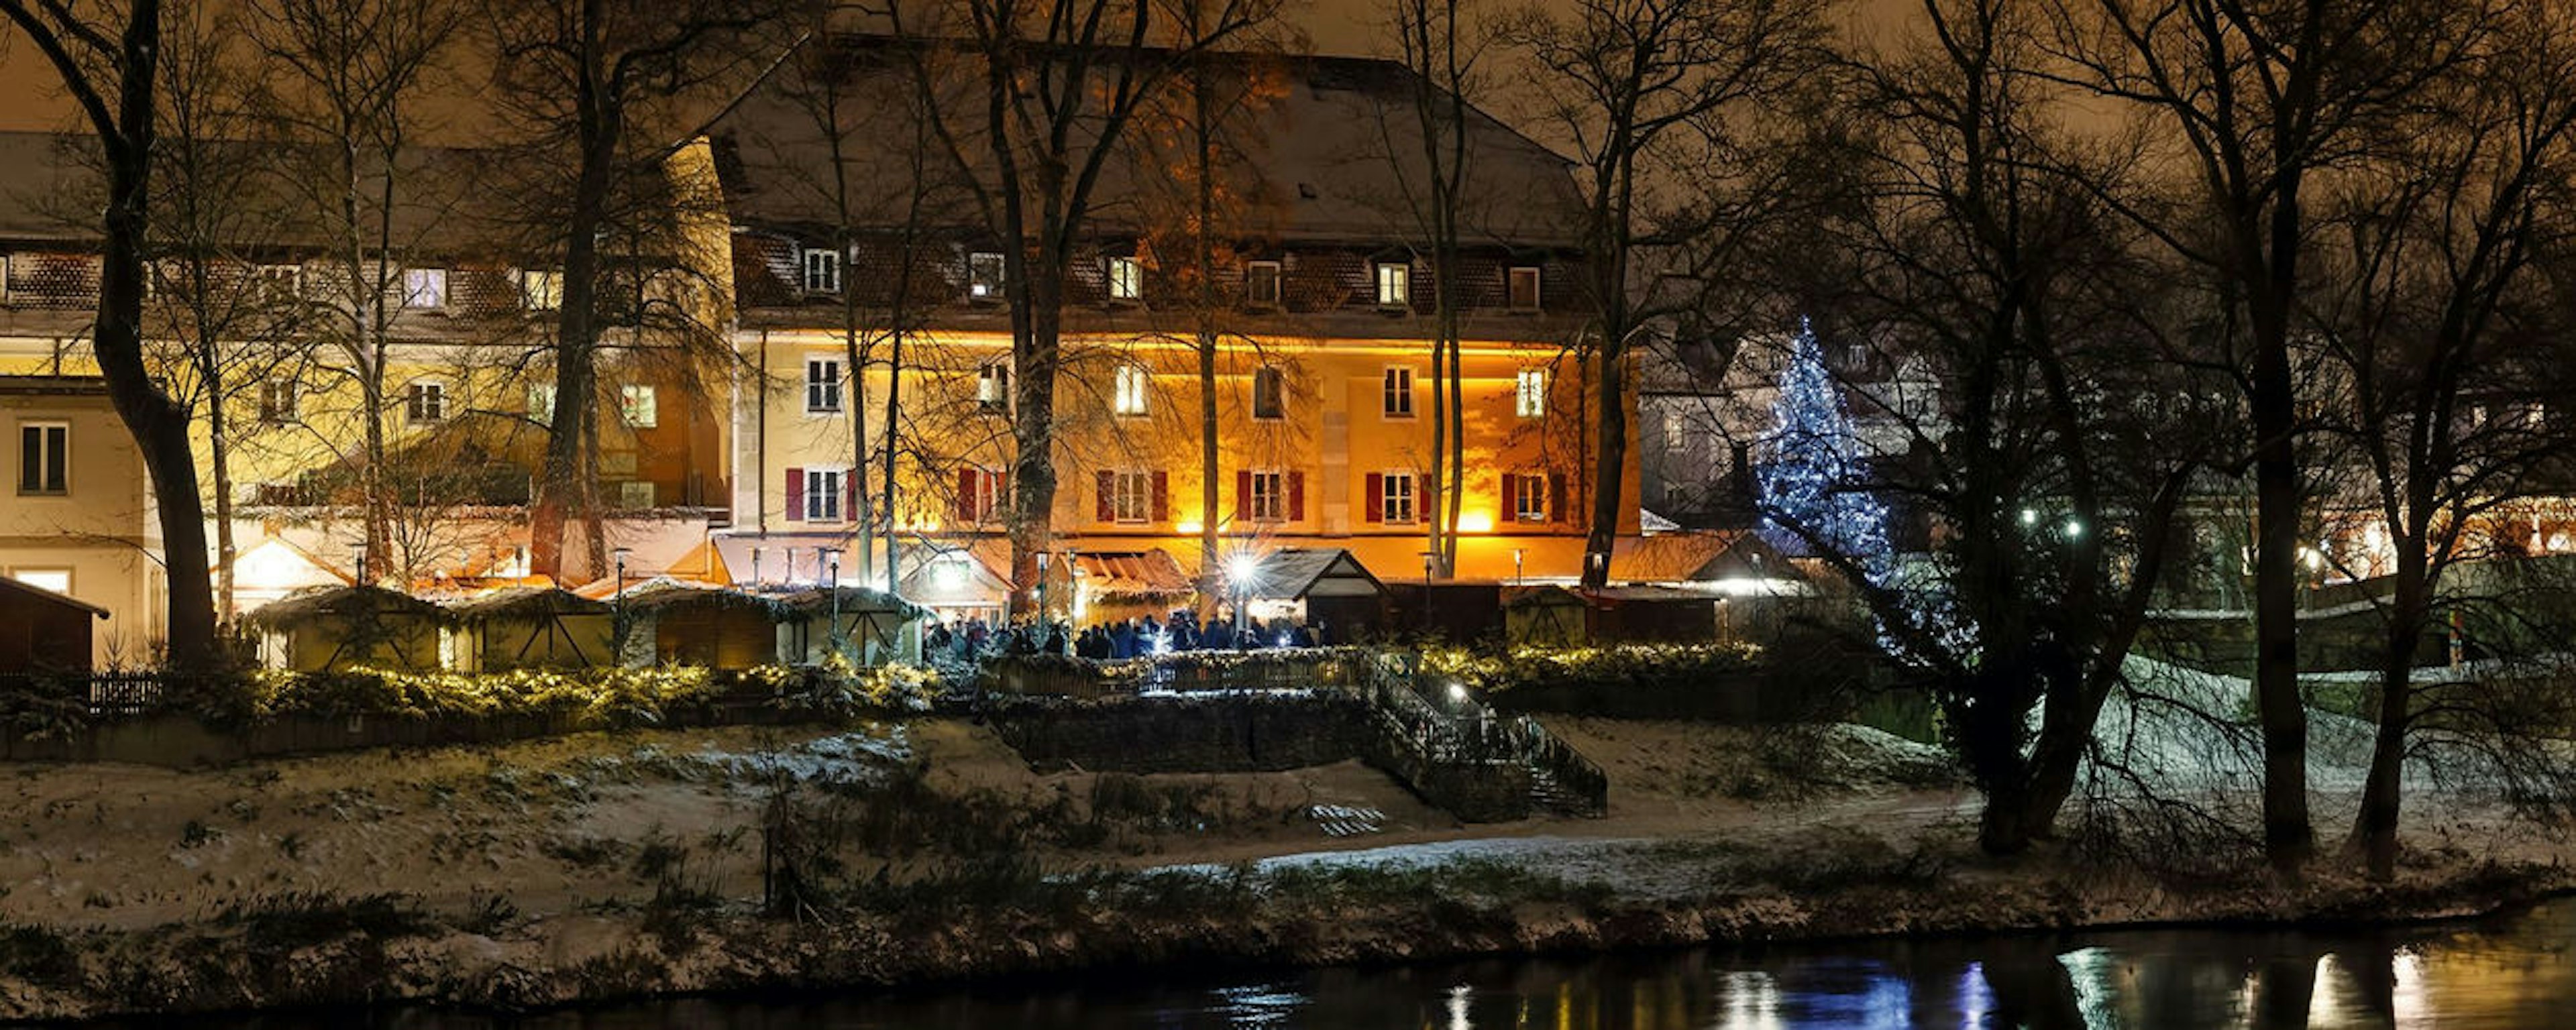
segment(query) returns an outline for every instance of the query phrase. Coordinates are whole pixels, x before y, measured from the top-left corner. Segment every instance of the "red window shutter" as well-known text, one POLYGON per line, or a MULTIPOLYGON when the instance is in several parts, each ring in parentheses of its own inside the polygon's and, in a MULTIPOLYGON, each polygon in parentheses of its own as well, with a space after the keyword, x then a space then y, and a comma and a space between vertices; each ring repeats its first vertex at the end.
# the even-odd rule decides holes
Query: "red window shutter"
POLYGON ((1096 474, 1096 520, 1102 522, 1114 522, 1116 517, 1115 501, 1116 473, 1108 471, 1101 471, 1096 474))
POLYGON ((1168 504, 1167 473, 1161 469, 1151 473, 1151 509, 1148 521, 1159 523, 1168 520, 1168 504))
POLYGON ((972 468, 961 468, 958 473, 958 495, 955 509, 958 522, 971 523, 977 520, 977 493, 979 470, 972 468))
POLYGON ((989 518, 994 511, 1002 510, 1002 506, 1008 503, 1008 471, 1004 469, 989 470, 984 473, 991 486, 992 504, 981 514, 989 518))
POLYGON ((1287 517, 1289 521, 1301 521, 1304 517, 1304 506, 1303 476, 1301 471, 1290 471, 1285 474, 1287 499, 1287 517))
POLYGON ((1517 519, 1520 508, 1518 493, 1520 482, 1519 474, 1507 472, 1501 476, 1501 508, 1497 522, 1509 522, 1517 519))
POLYGON ((845 521, 856 522, 861 521, 862 515, 859 504, 859 491, 858 470, 854 468, 844 473, 843 484, 842 513, 845 521))
POLYGON ((785 520, 790 521, 802 521, 804 517, 804 497, 805 475, 803 468, 788 468, 785 474, 785 520))
POLYGON ((1364 496, 1367 500, 1364 509, 1364 521, 1371 523, 1381 522, 1383 518, 1384 500, 1384 477, 1382 473, 1373 472, 1366 474, 1364 496))
POLYGON ((1249 521, 1254 515, 1252 473, 1248 470, 1239 470, 1236 477, 1237 493, 1236 517, 1238 521, 1249 521))
POLYGON ((1553 472, 1548 474, 1549 498, 1549 515, 1552 521, 1569 521, 1571 514, 1568 510, 1567 499, 1567 487, 1563 474, 1553 472))

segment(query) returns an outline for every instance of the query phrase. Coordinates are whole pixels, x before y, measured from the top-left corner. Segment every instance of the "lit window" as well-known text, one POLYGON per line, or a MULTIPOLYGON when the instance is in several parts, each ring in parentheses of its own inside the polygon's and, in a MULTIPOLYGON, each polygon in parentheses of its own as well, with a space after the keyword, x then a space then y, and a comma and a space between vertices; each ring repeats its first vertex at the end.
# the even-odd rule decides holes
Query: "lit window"
POLYGON ((1255 471, 1246 473, 1250 496, 1246 499, 1247 517, 1254 522, 1277 522, 1286 520, 1286 508, 1285 473, 1278 471, 1255 471))
POLYGON ((436 382, 412 382, 406 388, 405 408, 407 420, 413 423, 434 423, 445 419, 446 408, 443 384, 436 382))
POLYGON ((803 494, 804 515, 807 521, 838 521, 841 517, 843 472, 836 469, 806 469, 805 474, 805 488, 803 494))
POLYGON ((986 363, 979 368, 975 399, 985 408, 998 409, 1007 407, 1009 400, 1009 367, 1005 361, 996 360, 986 363))
POLYGON ((1537 311, 1540 306, 1540 269, 1536 267, 1514 267, 1508 271, 1508 305, 1511 310, 1524 312, 1537 311))
POLYGON ((1380 495, 1378 501, 1382 521, 1389 523, 1410 523, 1415 521, 1415 474, 1409 471, 1385 472, 1381 477, 1380 495))
POLYGON ((1140 263, 1134 257, 1116 256, 1107 259, 1107 282, 1108 296, 1113 300, 1133 301, 1141 298, 1143 275, 1140 263))
POLYGON ((1147 413, 1150 376, 1146 368, 1136 364, 1122 364, 1116 371, 1114 387, 1114 412, 1123 416, 1140 416, 1147 413))
POLYGON ((1253 417, 1257 419, 1278 419, 1283 417, 1284 378, 1280 369, 1270 366, 1264 366, 1256 370, 1253 391, 1253 417))
POLYGON ((1247 263, 1245 277, 1246 303, 1255 307, 1278 307, 1282 301, 1282 264, 1276 261, 1254 261, 1247 263))
POLYGON ((658 426, 658 409, 656 388, 649 385, 626 385, 621 387, 620 396, 621 416, 627 425, 639 428, 652 428, 658 426))
POLYGON ((294 421, 297 409, 297 392, 295 380, 290 379, 272 379, 261 382, 259 393, 259 420, 265 424, 280 425, 294 421))
POLYGON ((1003 476, 996 470, 969 467, 960 470, 959 484, 958 515, 963 522, 972 524, 989 520, 997 509, 1003 476))
POLYGON ((9 573, 10 578, 29 585, 58 594, 70 595, 72 571, 68 569, 17 568, 9 573))
POLYGON ((436 309, 446 307, 448 292, 448 271, 440 268, 414 268, 403 271, 403 306, 413 309, 436 309))
POLYGON ((1545 474, 1517 473, 1504 477, 1507 491, 1506 504, 1514 520, 1522 522, 1546 522, 1549 516, 1550 482, 1545 474))
POLYGON ((555 310, 561 307, 563 292, 563 275, 559 270, 521 270, 517 275, 523 306, 529 310, 555 310))
POLYGON ((1544 416, 1547 396, 1547 372, 1543 368, 1521 369, 1517 374, 1515 392, 1515 411, 1517 416, 1523 418, 1536 418, 1544 416))
POLYGON ((1004 254, 989 252, 977 252, 969 255, 969 294, 971 298, 981 300, 999 299, 1003 294, 1005 268, 1004 254))
POLYGON ((1378 305, 1388 307, 1400 307, 1409 304, 1409 265, 1394 263, 1376 264, 1376 301, 1378 305))
POLYGON ((807 368, 806 395, 807 411, 815 413, 839 412, 842 406, 842 379, 840 362, 835 359, 809 359, 807 368))
POLYGON ((533 422, 551 424, 555 410, 556 386, 549 383, 531 383, 528 388, 527 408, 528 416, 533 422))
POLYGON ((34 423, 21 426, 21 471, 19 489, 20 494, 59 495, 67 494, 68 425, 63 423, 34 423))
POLYGON ((1412 417, 1414 412, 1413 397, 1413 370, 1408 367, 1390 367, 1385 370, 1383 384, 1383 402, 1382 413, 1387 417, 1412 417))
POLYGON ((1111 513, 1116 523, 1143 523, 1149 521, 1152 508, 1152 474, 1147 472, 1128 471, 1116 473, 1112 479, 1111 513))
POLYGON ((806 292, 827 294, 838 293, 841 288, 841 255, 835 251, 822 249, 807 249, 803 256, 803 288, 806 292))

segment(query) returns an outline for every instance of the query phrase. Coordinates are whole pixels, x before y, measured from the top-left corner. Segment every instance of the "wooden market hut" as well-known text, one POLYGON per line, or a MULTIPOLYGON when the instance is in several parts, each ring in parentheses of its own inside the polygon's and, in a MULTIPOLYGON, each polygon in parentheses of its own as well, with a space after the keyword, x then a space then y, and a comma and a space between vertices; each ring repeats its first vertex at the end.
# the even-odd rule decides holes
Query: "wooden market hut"
POLYGON ((1161 620, 1176 609, 1190 607, 1198 586, 1170 553, 1159 549, 1127 552, 1078 552, 1073 555, 1073 588, 1082 601, 1084 624, 1114 623, 1147 614, 1161 620))
POLYGON ((552 586, 525 586, 507 588, 453 603, 449 608, 462 628, 456 663, 461 671, 492 672, 523 668, 583 668, 616 665, 614 605, 552 586))
POLYGON ((609 594, 612 616, 627 620, 624 664, 692 665, 718 669, 739 669, 779 662, 778 609, 768 597, 726 587, 658 578, 609 594))
POLYGON ((1583 645, 1590 640, 1591 606, 1576 591, 1555 585, 1505 588, 1502 602, 1506 639, 1513 646, 1569 647, 1583 645))
POLYGON ((108 610, 10 577, 0 577, 0 628, 0 666, 0 673, 57 672, 86 673, 92 670, 94 622, 110 618, 108 610))
POLYGON ((1266 554, 1256 563, 1250 583, 1243 590, 1258 615, 1266 604, 1295 607, 1304 622, 1319 629, 1319 642, 1330 645, 1348 644, 1384 632, 1387 627, 1387 588, 1349 550, 1288 548, 1266 554))
POLYGON ((778 617, 779 654, 791 664, 819 664, 829 655, 834 633, 834 617, 837 610, 838 630, 860 664, 874 666, 899 660, 918 661, 920 654, 920 625, 928 610, 882 591, 852 586, 801 590, 768 598, 778 617))
POLYGON ((263 659, 269 666, 298 671, 331 671, 361 666, 412 671, 444 669, 443 644, 453 622, 447 610, 432 602, 370 584, 358 584, 301 591, 251 612, 243 621, 261 633, 263 659))

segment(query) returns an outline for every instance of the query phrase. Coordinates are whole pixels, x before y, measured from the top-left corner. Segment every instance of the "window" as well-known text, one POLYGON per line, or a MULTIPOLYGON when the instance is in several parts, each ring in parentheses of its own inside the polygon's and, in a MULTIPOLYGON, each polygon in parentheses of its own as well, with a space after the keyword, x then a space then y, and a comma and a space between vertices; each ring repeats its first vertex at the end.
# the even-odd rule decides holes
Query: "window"
POLYGON ((1283 406, 1284 378, 1280 369, 1270 366, 1262 366, 1256 370, 1253 387, 1253 417, 1257 419, 1278 419, 1283 417, 1283 406))
POLYGON ((433 423, 445 419, 446 409, 443 383, 434 382, 414 382, 407 385, 405 407, 407 421, 414 423, 433 423))
POLYGON ((58 594, 69 595, 71 588, 72 570, 57 568, 23 568, 12 569, 9 574, 10 578, 29 585, 58 594))
POLYGON ((1513 267, 1508 271, 1507 292, 1508 307, 1513 311, 1534 312, 1540 309, 1540 269, 1536 267, 1513 267))
POLYGON ((1255 522, 1278 522, 1286 520, 1287 513, 1285 473, 1275 471, 1252 471, 1245 474, 1248 495, 1245 500, 1246 517, 1255 522))
POLYGON ((1414 415, 1413 394, 1413 370, 1408 367, 1389 367, 1384 371, 1382 412, 1385 417, 1396 418, 1408 418, 1414 415))
POLYGON ((1110 521, 1121 523, 1144 523, 1149 521, 1152 510, 1153 478, 1151 472, 1116 472, 1111 478, 1110 521))
POLYGON ((966 467, 959 470, 956 514, 959 521, 969 525, 989 521, 998 507, 1003 479, 1002 473, 989 469, 966 467))
POLYGON ((802 501, 804 518, 809 521, 838 521, 842 518, 843 472, 837 469, 808 469, 804 471, 805 479, 802 501))
POLYGON ((620 388, 620 414, 626 425, 638 428, 655 428, 658 424, 658 410, 656 388, 649 385, 625 385, 620 388))
POLYGON ((301 266, 292 264, 267 264, 258 266, 252 270, 252 277, 266 286, 278 297, 294 297, 299 295, 301 266))
POLYGON ((1517 416, 1523 418, 1538 418, 1544 416, 1548 389, 1546 369, 1528 368, 1517 372, 1515 391, 1515 411, 1517 416))
POLYGON ((990 252, 977 252, 969 255, 969 298, 980 300, 992 300, 1001 298, 1004 288, 1005 263, 1003 254, 990 252))
POLYGON ((979 367, 975 399, 986 409, 1004 409, 1009 405, 1009 383, 1010 369, 1006 362, 997 359, 979 367))
POLYGON ((528 417, 535 422, 548 424, 552 422, 555 409, 556 387, 549 383, 533 383, 528 386, 527 409, 528 417))
POLYGON ((806 406, 809 413, 839 412, 842 407, 842 379, 840 362, 835 359, 818 359, 808 360, 806 387, 806 406))
POLYGON ((803 288, 807 293, 837 294, 841 288, 842 255, 836 251, 824 249, 807 249, 803 256, 803 288))
POLYGON ((562 302, 563 280, 561 271, 547 270, 521 270, 518 274, 518 283, 524 307, 529 310, 554 310, 560 308, 562 302))
POLYGON ((1401 307, 1409 304, 1409 265, 1393 263, 1381 263, 1375 266, 1377 304, 1386 307, 1401 307))
POLYGON ((1415 475, 1412 471, 1386 472, 1379 476, 1380 486, 1376 500, 1380 521, 1391 523, 1411 523, 1415 521, 1415 475))
POLYGON ((1143 275, 1141 266, 1137 259, 1131 256, 1114 256, 1107 259, 1107 290, 1110 300, 1134 301, 1141 299, 1143 275))
POLYGON ((436 309, 446 307, 448 291, 448 271, 441 268, 412 268, 403 271, 403 306, 412 309, 436 309))
POLYGON ((1549 520, 1550 480, 1545 474, 1513 473, 1505 477, 1506 494, 1505 501, 1510 519, 1521 522, 1544 522, 1549 520))
POLYGON ((269 379, 260 384, 258 403, 259 421, 271 425, 281 425, 294 421, 297 409, 297 383, 291 379, 269 379))
POLYGON ((30 423, 21 426, 21 471, 19 489, 20 494, 61 495, 67 493, 68 425, 63 423, 30 423))
POLYGON ((1282 264, 1276 261, 1252 261, 1247 264, 1245 275, 1245 298, 1248 305, 1256 307, 1278 307, 1282 302, 1282 264))
POLYGON ((1123 364, 1117 369, 1114 387, 1114 412, 1123 416, 1143 416, 1148 410, 1149 371, 1143 366, 1136 364, 1123 364))

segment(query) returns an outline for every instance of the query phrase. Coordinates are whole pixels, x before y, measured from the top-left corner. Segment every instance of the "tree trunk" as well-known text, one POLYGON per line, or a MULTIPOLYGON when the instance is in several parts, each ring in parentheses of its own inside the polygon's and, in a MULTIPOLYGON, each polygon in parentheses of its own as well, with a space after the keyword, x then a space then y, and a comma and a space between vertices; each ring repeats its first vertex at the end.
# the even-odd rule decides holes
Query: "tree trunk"
POLYGON ((2257 548, 2255 586, 2256 655, 2255 690, 2264 747, 2263 803, 2266 853, 2277 873, 2293 878, 2314 849, 2305 778, 2306 721, 2298 684, 2297 617, 2300 490, 2293 438, 2296 415, 2286 329, 2287 312, 2268 300, 2256 304, 2256 353, 2250 403, 2256 446, 2257 548))
POLYGON ((2403 767, 2413 706, 2411 677, 2416 642, 2430 611, 2430 580, 2424 533, 2420 531, 2392 535, 2398 552, 2382 655, 2379 707, 2374 746, 2349 846, 2364 858, 2370 877, 2382 881, 2392 878, 2398 849, 2403 767))
POLYGON ((1606 586, 1610 559, 1622 513, 1622 474, 1626 452, 1627 414, 1624 407, 1626 331, 1613 335, 1608 330, 1619 327, 1605 324, 1600 360, 1597 402, 1596 484, 1593 489, 1581 584, 1590 590, 1606 586))
POLYGON ((1052 515, 1057 484, 1053 448, 1053 404, 1060 353, 1060 276, 1041 275, 1026 285, 1030 294, 1025 330, 1015 338, 1014 372, 1017 409, 1013 413, 1015 447, 1014 506, 1010 522, 1011 590, 1006 612, 1015 618, 1037 613, 1038 555, 1052 544, 1052 515))
POLYGON ((613 165, 622 135, 622 115, 614 98, 604 96, 594 78, 598 70, 584 66, 577 100, 580 167, 565 232, 565 258, 560 272, 555 355, 556 393, 545 457, 531 513, 531 565, 534 572, 562 580, 568 571, 563 554, 568 513, 577 501, 587 530, 586 575, 594 578, 605 572, 604 539, 596 502, 596 420, 588 416, 595 404, 597 236, 605 221, 613 165))

